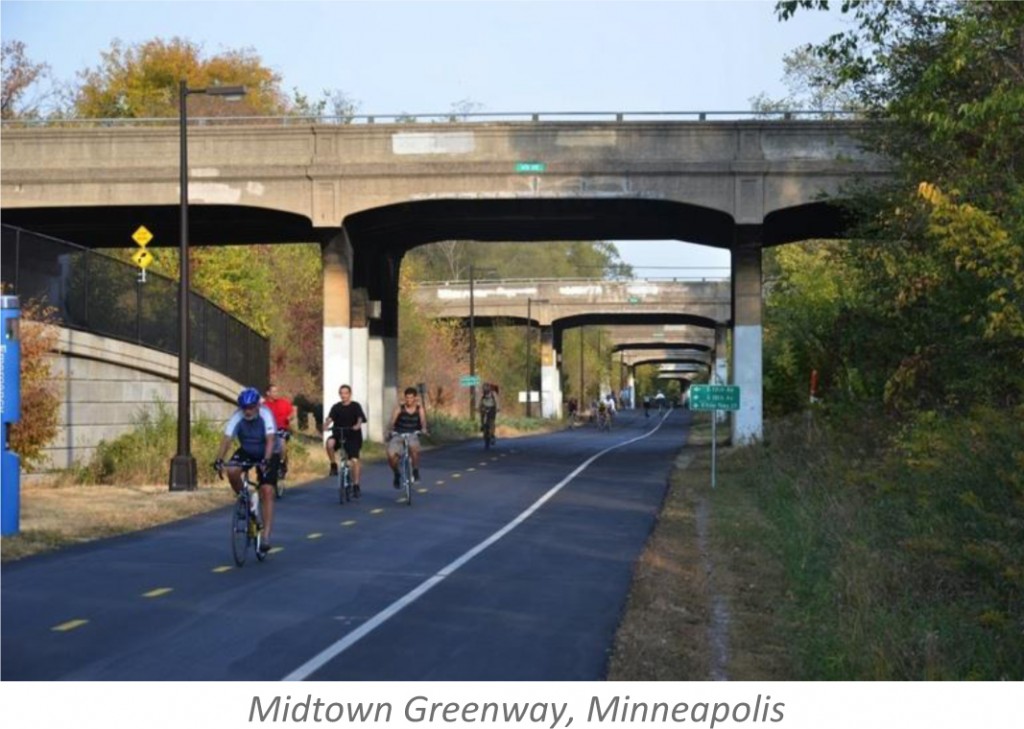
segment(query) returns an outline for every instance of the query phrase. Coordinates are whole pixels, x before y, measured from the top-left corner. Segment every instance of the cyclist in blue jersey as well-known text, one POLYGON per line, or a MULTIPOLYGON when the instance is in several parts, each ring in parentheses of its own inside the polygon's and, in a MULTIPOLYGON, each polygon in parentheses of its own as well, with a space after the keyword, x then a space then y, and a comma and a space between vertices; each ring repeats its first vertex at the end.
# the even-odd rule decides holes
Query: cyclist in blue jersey
POLYGON ((226 423, 222 440, 214 466, 221 478, 226 470, 232 488, 237 495, 242 487, 242 468, 232 462, 246 461, 256 464, 262 513, 264 518, 263 533, 260 548, 263 552, 269 551, 273 519, 274 495, 280 456, 275 453, 276 427, 274 416, 268 408, 260 405, 260 392, 252 387, 243 390, 237 398, 238 408, 226 423), (223 460, 236 437, 240 446, 226 465, 223 460))

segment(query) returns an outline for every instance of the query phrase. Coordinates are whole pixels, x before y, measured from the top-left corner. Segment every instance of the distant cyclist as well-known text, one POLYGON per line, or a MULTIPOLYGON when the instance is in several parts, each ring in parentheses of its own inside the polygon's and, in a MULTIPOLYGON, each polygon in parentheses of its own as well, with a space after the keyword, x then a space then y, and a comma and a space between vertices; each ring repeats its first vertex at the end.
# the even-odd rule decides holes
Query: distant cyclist
POLYGON ((324 423, 325 430, 331 428, 331 435, 326 442, 326 449, 330 464, 330 476, 338 475, 337 451, 343 446, 352 470, 352 494, 355 499, 360 497, 360 479, 361 465, 359 460, 362 443, 362 427, 367 419, 361 405, 351 399, 352 393, 349 385, 342 385, 339 390, 340 402, 333 405, 324 423))
POLYGON ((500 404, 496 386, 490 383, 484 383, 483 388, 483 392, 479 406, 479 410, 481 418, 481 430, 489 435, 492 443, 494 439, 494 430, 497 414, 500 410, 500 404))
POLYGON ((264 403, 274 417, 278 440, 278 451, 280 455, 280 470, 279 477, 284 478, 287 473, 288 462, 287 457, 287 443, 291 436, 291 422, 293 410, 293 405, 289 399, 280 395, 277 385, 271 383, 268 387, 264 396, 264 403))
POLYGON ((394 474, 393 485, 396 489, 401 487, 401 479, 398 467, 403 448, 401 434, 411 434, 408 439, 413 470, 413 480, 420 481, 419 467, 420 444, 416 432, 427 433, 427 427, 425 411, 421 404, 417 403, 418 390, 414 387, 407 387, 404 392, 404 401, 393 411, 390 421, 390 426, 392 434, 387 447, 388 462, 394 474))
POLYGON ((276 425, 270 409, 260 405, 260 394, 257 389, 250 387, 242 390, 237 399, 238 408, 227 422, 214 466, 221 478, 226 468, 231 487, 237 495, 242 489, 242 468, 234 462, 245 461, 256 465, 262 513, 265 520, 260 550, 264 552, 269 551, 273 520, 274 494, 280 457, 274 453, 276 437, 276 425), (236 437, 240 446, 226 465, 223 460, 236 437))
POLYGON ((645 417, 649 418, 650 416, 651 399, 648 393, 643 396, 643 406, 645 417))

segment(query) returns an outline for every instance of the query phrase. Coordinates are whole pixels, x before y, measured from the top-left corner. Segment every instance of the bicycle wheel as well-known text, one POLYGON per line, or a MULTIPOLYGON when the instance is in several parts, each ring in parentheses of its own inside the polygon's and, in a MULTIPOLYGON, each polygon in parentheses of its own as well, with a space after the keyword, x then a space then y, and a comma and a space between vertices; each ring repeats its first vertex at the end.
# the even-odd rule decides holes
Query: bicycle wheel
POLYGON ((342 504, 351 500, 351 484, 350 469, 346 460, 344 461, 339 471, 339 502, 342 504))
POLYGON ((237 566, 242 567, 245 563, 249 541, 249 507, 248 498, 242 493, 236 501, 231 513, 232 549, 234 561, 237 566))
POLYGON ((411 505, 412 497, 412 484, 413 482, 411 466, 411 459, 408 455, 403 458, 402 469, 402 479, 406 505, 411 505))

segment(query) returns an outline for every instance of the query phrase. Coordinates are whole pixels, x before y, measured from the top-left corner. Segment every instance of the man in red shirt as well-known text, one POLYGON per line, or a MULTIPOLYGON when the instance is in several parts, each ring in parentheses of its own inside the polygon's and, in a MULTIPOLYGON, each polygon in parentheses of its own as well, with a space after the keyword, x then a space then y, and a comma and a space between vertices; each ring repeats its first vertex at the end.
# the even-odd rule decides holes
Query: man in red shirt
POLYGON ((280 445, 280 476, 284 477, 287 471, 287 442, 290 437, 290 422, 292 417, 293 407, 291 401, 284 397, 279 395, 278 387, 274 384, 269 384, 264 397, 264 402, 273 415, 278 434, 278 441, 280 445))

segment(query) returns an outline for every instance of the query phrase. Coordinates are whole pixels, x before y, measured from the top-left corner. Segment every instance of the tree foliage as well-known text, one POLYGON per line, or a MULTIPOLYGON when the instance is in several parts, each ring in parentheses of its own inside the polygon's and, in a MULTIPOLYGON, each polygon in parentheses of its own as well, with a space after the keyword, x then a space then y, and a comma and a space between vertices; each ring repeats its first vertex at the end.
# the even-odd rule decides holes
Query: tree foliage
POLYGON ((81 71, 73 102, 74 111, 79 117, 100 118, 152 118, 177 116, 179 109, 179 82, 184 78, 190 88, 243 85, 248 92, 240 102, 229 102, 215 97, 197 95, 189 101, 189 113, 196 116, 238 116, 285 113, 289 102, 280 89, 281 76, 263 64, 259 56, 251 49, 231 50, 209 57, 204 56, 202 46, 186 39, 175 37, 169 40, 154 39, 131 46, 115 39, 108 50, 101 53, 102 61, 95 67, 81 71))
POLYGON ((34 118, 39 116, 44 96, 30 96, 34 85, 49 77, 50 69, 46 63, 35 63, 27 57, 25 44, 20 41, 13 40, 2 43, 2 84, 0 84, 0 119, 34 118))
POLYGON ((414 262, 414 280, 462 280, 468 278, 470 266, 475 268, 478 277, 499 278, 549 278, 572 277, 602 278, 613 275, 630 276, 633 271, 622 262, 614 244, 606 241, 584 242, 493 242, 450 240, 419 247, 408 254, 405 260, 414 262))
POLYGON ((20 315, 20 344, 21 352, 20 375, 20 394, 21 400, 20 421, 12 425, 10 431, 10 448, 20 456, 22 470, 32 471, 42 464, 44 447, 56 437, 62 394, 60 388, 60 378, 54 376, 52 369, 52 358, 57 346, 59 331, 54 323, 56 311, 33 300, 22 304, 20 315))
MULTIPOLYGON (((1024 184, 1021 173, 1024 124, 1024 4, 983 2, 888 3, 871 0, 847 0, 842 10, 854 16, 854 27, 811 49, 827 69, 854 91, 861 104, 885 120, 866 143, 895 163, 891 184, 867 190, 850 190, 850 205, 861 223, 849 244, 837 246, 826 260, 809 259, 804 262, 818 277, 807 278, 788 252, 777 255, 779 288, 770 293, 766 343, 791 363, 773 365, 776 386, 787 367, 807 369, 815 360, 831 375, 825 383, 849 398, 880 398, 892 410, 963 409, 977 403, 1010 404, 1020 401, 1024 388, 1022 377, 1024 282, 1020 276, 1024 251, 1024 184), (823 287, 838 276, 843 288, 839 298, 829 303, 817 299, 823 287), (813 341, 831 329, 842 334, 824 351, 813 341), (803 329, 798 319, 816 311, 817 324, 803 329), (773 301, 791 310, 772 312, 773 301)), ((804 8, 827 8, 827 1, 779 2, 779 16, 785 18, 804 8)))

